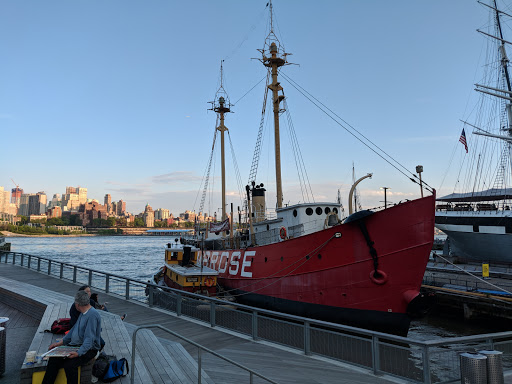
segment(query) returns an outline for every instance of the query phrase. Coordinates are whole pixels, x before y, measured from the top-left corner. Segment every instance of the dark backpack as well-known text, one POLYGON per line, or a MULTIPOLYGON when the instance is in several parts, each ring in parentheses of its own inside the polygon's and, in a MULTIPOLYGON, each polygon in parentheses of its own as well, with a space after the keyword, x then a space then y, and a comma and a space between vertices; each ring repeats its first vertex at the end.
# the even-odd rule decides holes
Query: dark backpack
POLYGON ((96 360, 93 366, 92 371, 92 375, 98 378, 102 382, 110 382, 114 381, 119 378, 125 376, 129 373, 128 363, 126 359, 124 358, 117 360, 117 357, 113 355, 106 355, 102 353, 96 360))
POLYGON ((56 334, 63 334, 71 329, 70 322, 70 318, 62 318, 55 320, 52 324, 50 331, 46 330, 45 332, 50 332, 56 334))

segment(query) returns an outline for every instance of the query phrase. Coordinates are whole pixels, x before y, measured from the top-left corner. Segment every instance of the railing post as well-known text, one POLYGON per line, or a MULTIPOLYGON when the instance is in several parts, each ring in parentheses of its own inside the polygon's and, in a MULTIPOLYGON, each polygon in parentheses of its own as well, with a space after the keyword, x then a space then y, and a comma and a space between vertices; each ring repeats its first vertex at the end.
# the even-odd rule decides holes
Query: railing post
POLYGON ((21 264, 19 265, 23 266, 24 260, 24 253, 21 253, 21 264))
POLYGON ((76 283, 77 281, 77 266, 73 266, 73 283, 76 283))
POLYGON ((63 279, 63 274, 64 264, 62 263, 60 263, 60 270, 59 275, 60 279, 63 279))
POLYGON ((307 320, 305 323, 304 321, 304 349, 305 355, 310 355, 311 353, 311 339, 310 328, 310 324, 307 320))
POLYGON ((253 384, 253 374, 254 373, 250 372, 250 384, 253 384))
POLYGON ((380 369, 380 359, 379 344, 379 340, 377 336, 373 335, 372 336, 372 361, 373 371, 376 376, 379 373, 380 369))
POLYGON ((105 290, 106 293, 109 293, 109 287, 110 279, 110 275, 108 274, 106 274, 105 290))
POLYGON ((16 253, 13 253, 12 263, 14 266, 15 262, 15 259, 16 253))
POLYGON ((126 300, 129 300, 130 296, 130 281, 128 278, 126 281, 125 296, 126 300))
POLYGON ((182 296, 179 292, 177 295, 176 312, 177 316, 180 316, 181 314, 181 312, 182 296))
POLYGON ((154 288, 153 286, 148 284, 147 289, 148 287, 148 298, 149 306, 152 307, 153 307, 154 303, 154 288))
MULTIPOLYGON (((30 269, 31 261, 32 256, 30 255, 28 255, 28 266, 27 264, 28 269, 30 269)), ((7 260, 7 257, 6 258, 7 260)))
POLYGON ((37 271, 40 272, 40 268, 41 260, 38 256, 37 263, 37 271))
POLYGON ((253 340, 257 340, 258 338, 258 313, 255 309, 252 313, 252 336, 253 340))
POLYGON ((89 270, 88 277, 88 284, 91 288, 92 284, 92 270, 89 270))
POLYGON ((429 349, 428 345, 424 345, 423 348, 423 372, 424 384, 431 384, 430 366, 429 355, 429 349))
POLYGON ((201 354, 201 350, 202 349, 198 348, 198 384, 201 384, 202 377, 201 373, 202 369, 201 367, 202 363, 201 354))
POLYGON ((487 343, 489 344, 490 350, 494 350, 494 344, 493 340, 495 340, 491 338, 489 339, 488 339, 487 343))
POLYGON ((51 269, 52 261, 50 260, 48 260, 48 275, 52 274, 51 273, 51 269))
POLYGON ((210 301, 210 324, 212 328, 215 327, 216 323, 216 316, 215 310, 216 312, 216 306, 214 301, 210 301))

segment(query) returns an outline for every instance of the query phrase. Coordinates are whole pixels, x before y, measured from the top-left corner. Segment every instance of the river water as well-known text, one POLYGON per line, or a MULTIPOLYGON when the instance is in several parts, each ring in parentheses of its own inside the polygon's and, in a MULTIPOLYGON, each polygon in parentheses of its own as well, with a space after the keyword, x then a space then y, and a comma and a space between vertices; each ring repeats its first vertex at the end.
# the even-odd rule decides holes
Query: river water
MULTIPOLYGON (((173 241, 175 237, 147 236, 92 236, 88 237, 10 237, 5 240, 12 243, 11 250, 64 262, 144 281, 151 279, 153 274, 162 266, 166 244, 173 241)), ((451 337, 496 332, 496 328, 493 324, 479 325, 464 323, 463 321, 431 315, 420 320, 413 320, 408 336, 418 340, 429 340, 444 337, 451 337)))

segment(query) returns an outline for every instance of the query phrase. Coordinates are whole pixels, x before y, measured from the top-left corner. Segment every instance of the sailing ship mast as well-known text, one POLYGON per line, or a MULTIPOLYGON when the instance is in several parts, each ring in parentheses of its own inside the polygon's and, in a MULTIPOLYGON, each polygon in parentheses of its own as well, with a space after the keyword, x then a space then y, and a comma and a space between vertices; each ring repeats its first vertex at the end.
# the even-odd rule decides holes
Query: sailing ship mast
POLYGON ((275 155, 276 183, 277 208, 281 208, 283 201, 281 169, 280 142, 279 117, 279 113, 283 111, 280 107, 280 103, 284 100, 285 96, 283 94, 279 95, 279 91, 284 91, 278 80, 278 68, 288 64, 286 59, 287 53, 283 52, 280 44, 273 30, 273 14, 272 1, 269 2, 270 16, 270 31, 265 41, 265 49, 259 50, 262 54, 262 63, 271 70, 272 82, 268 87, 272 92, 274 123, 275 155))
MULTIPOLYGON (((211 110, 215 111, 218 115, 220 123, 216 130, 220 132, 221 140, 221 168, 222 190, 222 215, 221 222, 227 219, 226 211, 226 186, 225 163, 225 133, 229 129, 224 125, 225 113, 230 112, 230 104, 227 98, 227 94, 223 87, 223 66, 221 61, 220 78, 220 87, 216 94, 215 100, 213 101, 211 110)), ((223 230, 223 236, 227 233, 223 230)))

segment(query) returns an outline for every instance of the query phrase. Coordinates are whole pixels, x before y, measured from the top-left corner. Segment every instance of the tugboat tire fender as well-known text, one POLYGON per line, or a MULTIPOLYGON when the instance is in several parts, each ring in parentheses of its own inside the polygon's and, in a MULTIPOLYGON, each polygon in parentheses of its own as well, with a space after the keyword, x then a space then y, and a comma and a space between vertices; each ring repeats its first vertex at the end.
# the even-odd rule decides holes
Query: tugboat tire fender
POLYGON ((383 271, 378 269, 376 270, 372 270, 370 273, 370 280, 374 283, 378 285, 382 285, 386 283, 388 281, 388 277, 386 273, 383 271))
POLYGON ((283 225, 283 227, 281 227, 279 231, 280 237, 282 240, 286 239, 287 233, 286 229, 283 225))

